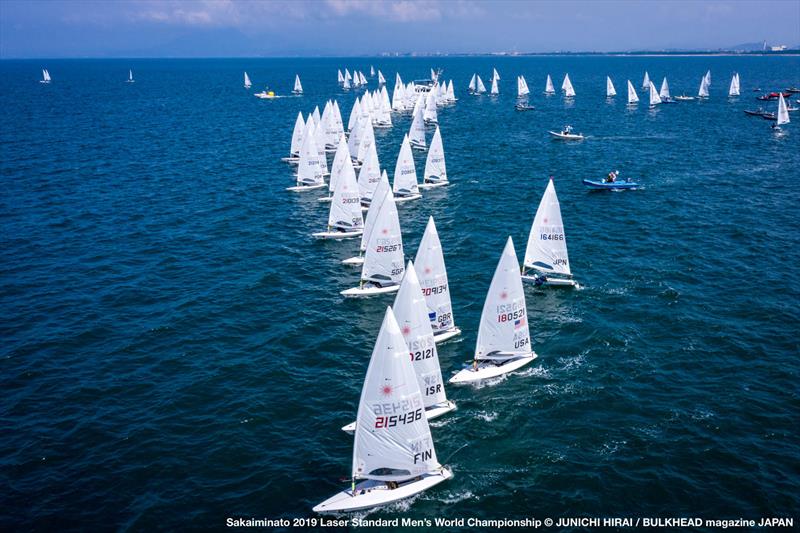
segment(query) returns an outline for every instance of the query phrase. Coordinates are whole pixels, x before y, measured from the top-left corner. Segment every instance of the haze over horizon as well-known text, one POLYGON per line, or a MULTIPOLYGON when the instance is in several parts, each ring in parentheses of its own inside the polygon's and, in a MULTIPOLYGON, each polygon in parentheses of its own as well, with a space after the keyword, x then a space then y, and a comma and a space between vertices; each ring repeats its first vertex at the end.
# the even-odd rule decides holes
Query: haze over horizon
POLYGON ((800 41, 800 2, 792 0, 681 2, 584 1, 542 2, 499 0, 276 0, 265 2, 242 0, 121 0, 113 2, 90 0, 43 0, 36 2, 8 0, 0 3, 0 58, 163 57, 292 56, 333 56, 378 55, 385 53, 464 53, 586 51, 605 52, 635 50, 698 49, 713 50, 766 40, 770 45, 797 46, 800 41))

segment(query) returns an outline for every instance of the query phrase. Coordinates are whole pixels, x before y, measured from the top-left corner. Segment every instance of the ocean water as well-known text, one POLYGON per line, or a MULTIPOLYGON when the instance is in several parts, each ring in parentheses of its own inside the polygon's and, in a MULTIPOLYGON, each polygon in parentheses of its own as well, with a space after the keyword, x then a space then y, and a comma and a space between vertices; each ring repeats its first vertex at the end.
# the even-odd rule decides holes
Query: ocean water
MULTIPOLYGON (((403 504, 372 512, 369 517, 692 516, 723 518, 795 515, 800 506, 799 378, 800 294, 800 114, 776 137, 766 121, 741 112, 759 106, 752 88, 775 89, 800 84, 800 59, 764 57, 535 57, 527 58, 442 58, 29 61, 0 61, 0 428, 0 526, 11 529, 221 529, 227 517, 311 517, 311 507, 347 485, 353 440, 338 429, 353 418, 379 322, 393 297, 345 301, 338 292, 357 283, 359 273, 338 263, 356 250, 358 241, 316 242, 309 234, 324 227, 328 212, 315 193, 289 194, 290 168, 284 164, 295 116, 335 97, 346 120, 357 92, 343 93, 336 84, 336 68, 381 68, 392 88, 396 71, 408 82, 440 66, 454 82, 458 103, 439 112, 451 186, 423 193, 425 198, 399 207, 407 258, 414 258, 428 216, 434 216, 442 240, 457 324, 464 335, 438 347, 445 379, 472 356, 482 304, 504 241, 511 234, 520 257, 547 178, 553 175, 560 200, 572 267, 581 290, 525 289, 536 359, 527 369, 490 384, 447 388, 459 410, 431 423, 437 455, 454 470, 455 478, 403 504), (673 94, 694 94, 705 70, 712 71, 711 99, 649 109, 624 106, 625 79, 639 88, 646 69, 658 86, 666 74, 673 94), (601 177, 614 168, 644 184, 642 190, 620 193, 588 193, 580 179, 601 177), (241 86, 244 69, 256 84, 286 95, 299 72, 307 94, 262 102, 241 86), (466 86, 473 71, 489 81, 493 66, 501 73, 500 97, 468 96, 466 86), (557 87, 568 71, 578 94, 573 104, 541 94, 548 72, 557 87), (514 112, 516 75, 526 75, 535 112, 514 112), (552 141, 546 132, 568 123, 590 137, 580 144, 552 141), (725 96, 732 71, 741 75, 742 95, 733 101, 725 96), (605 76, 611 75, 621 96, 606 103, 605 76), (52 85, 37 84, 42 67, 50 69, 52 85), (131 67, 137 83, 123 83, 131 67)), ((391 175, 409 115, 396 115, 393 129, 376 131, 380 159, 391 175)))

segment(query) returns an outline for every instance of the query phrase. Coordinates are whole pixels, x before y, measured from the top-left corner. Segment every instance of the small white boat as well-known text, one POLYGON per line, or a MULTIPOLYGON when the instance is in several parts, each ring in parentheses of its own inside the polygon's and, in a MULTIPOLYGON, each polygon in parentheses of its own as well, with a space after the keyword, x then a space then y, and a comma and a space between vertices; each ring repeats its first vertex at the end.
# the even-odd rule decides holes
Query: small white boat
POLYGON ((650 82, 651 82, 647 71, 645 71, 643 80, 642 89, 643 90, 649 90, 650 82))
POLYGON ((778 111, 776 117, 776 123, 772 127, 774 131, 778 132, 782 131, 780 127, 781 125, 788 124, 790 120, 786 103, 782 93, 779 93, 778 111))
POLYGON ((371 198, 364 224, 364 230, 361 236, 359 251, 359 255, 343 260, 342 263, 349 266, 362 266, 364 262, 364 257, 375 221, 381 209, 382 204, 386 199, 387 194, 391 195, 391 188, 384 170, 371 198))
POLYGON ((475 94, 482 94, 486 92, 486 88, 483 82, 480 77, 481 76, 477 76, 476 79, 476 85, 475 94))
POLYGON ((399 325, 391 308, 387 309, 368 367, 359 403, 352 462, 351 486, 314 507, 313 511, 319 513, 342 513, 377 507, 411 497, 452 477, 452 473, 438 462, 424 407, 424 401, 412 363, 409 357, 410 350, 405 342, 399 325), (391 405, 391 413, 385 413, 377 406, 391 405), (367 480, 357 484, 358 479, 367 480))
POLYGON ((735 72, 732 77, 731 82, 729 88, 729 97, 735 97, 740 95, 740 87, 739 74, 735 72))
POLYGON ((582 133, 573 133, 573 128, 567 124, 561 132, 548 131, 554 138, 564 140, 582 140, 585 138, 582 133))
POLYGON ((554 86, 550 75, 548 74, 547 76, 546 85, 544 93, 547 95, 551 95, 555 94, 554 86))
POLYGON ((628 98, 627 102, 629 106, 634 106, 638 104, 639 98, 630 80, 627 80, 628 98))
POLYGON ((132 73, 132 69, 129 69, 129 76, 127 80, 126 79, 126 83, 134 83, 135 81, 132 73))
POLYGON ((282 161, 296 164, 299 160, 300 151, 302 147, 303 136, 306 128, 306 124, 302 116, 302 112, 298 112, 298 114, 293 131, 291 140, 289 157, 282 158, 282 161))
POLYGON ((708 98, 709 94, 708 90, 710 85, 710 71, 702 78, 700 86, 698 90, 698 98, 703 99, 708 98))
POLYGON ((425 128, 423 110, 422 106, 420 105, 415 108, 413 118, 408 135, 406 136, 410 142, 410 146, 416 149, 423 150, 427 149, 427 145, 425 135, 425 128))
POLYGON ((381 203, 373 224, 369 232, 359 286, 339 292, 346 297, 364 297, 398 291, 405 271, 402 237, 397 210, 392 195, 387 193, 385 197, 385 201, 381 203))
POLYGON ((318 189, 325 187, 319 153, 315 140, 315 127, 313 122, 313 118, 309 117, 302 145, 296 178, 296 185, 285 190, 296 192, 301 192, 318 189))
POLYGON ((420 198, 419 188, 413 155, 408 135, 405 134, 397 159, 393 180, 394 202, 404 202, 420 198))
POLYGON ((462 331, 455 326, 452 307, 448 279, 440 240, 432 215, 429 219, 415 259, 420 282, 427 307, 435 342, 439 343, 459 335, 462 331))
POLYGON ((530 93, 530 91, 524 76, 520 75, 517 79, 518 98, 523 98, 527 97, 530 93))
POLYGON ((43 68, 42 73, 42 80, 39 81, 40 83, 47 84, 51 83, 51 78, 48 70, 43 68))
POLYGON ((277 98, 277 97, 273 91, 269 91, 266 89, 259 93, 255 93, 254 96, 261 99, 272 99, 277 98))
POLYGON ((662 103, 659 93, 656 89, 654 85, 651 80, 649 90, 649 106, 651 110, 657 105, 662 103))
POLYGON ((568 73, 567 73, 562 84, 562 89, 564 93, 565 98, 573 98, 576 94, 570 79, 568 73))
POLYGON ((244 88, 249 89, 251 88, 252 84, 247 72, 244 72, 244 88))
POLYGON ((303 89, 302 85, 300 81, 299 75, 296 75, 296 76, 292 93, 296 95, 302 94, 303 93, 303 89))
POLYGON ((467 366, 453 376, 449 382, 454 384, 478 381, 499 376, 518 369, 532 362, 537 356, 532 350, 525 298, 518 262, 511 237, 509 237, 496 269, 483 307, 473 363, 467 366))
POLYGON ((573 287, 577 284, 573 281, 568 257, 566 240, 559 203, 551 176, 539 205, 530 230, 521 275, 523 281, 541 285, 573 287))
POLYGON ((354 170, 350 159, 346 154, 346 145, 344 145, 342 136, 341 150, 345 155, 341 157, 342 161, 342 168, 335 168, 330 181, 335 180, 333 197, 331 202, 327 227, 326 231, 312 234, 314 238, 339 240, 357 237, 362 235, 364 230, 364 223, 360 206, 360 195, 354 170))
POLYGON ((660 88, 659 95, 662 100, 667 102, 671 101, 669 86, 666 77, 664 77, 660 88))
POLYGON ((695 100, 695 97, 686 95, 685 94, 683 95, 679 95, 673 98, 677 101, 690 101, 695 100))
POLYGON ((493 95, 499 95, 498 78, 493 76, 491 84, 490 94, 493 95))
POLYGON ((439 126, 437 125, 427 156, 423 177, 423 183, 418 185, 419 189, 429 189, 444 186, 449 184, 441 135, 439 126))
POLYGON ((611 79, 608 75, 607 77, 606 92, 606 96, 607 98, 611 98, 617 95, 615 88, 611 79))

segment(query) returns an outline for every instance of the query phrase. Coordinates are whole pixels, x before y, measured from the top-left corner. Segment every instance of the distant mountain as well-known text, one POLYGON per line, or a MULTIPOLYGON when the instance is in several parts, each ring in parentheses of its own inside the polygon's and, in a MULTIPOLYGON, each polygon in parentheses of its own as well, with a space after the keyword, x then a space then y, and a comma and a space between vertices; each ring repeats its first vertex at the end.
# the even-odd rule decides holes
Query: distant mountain
POLYGON ((764 46, 764 42, 746 43, 723 48, 726 50, 737 51, 758 51, 762 50, 764 46))

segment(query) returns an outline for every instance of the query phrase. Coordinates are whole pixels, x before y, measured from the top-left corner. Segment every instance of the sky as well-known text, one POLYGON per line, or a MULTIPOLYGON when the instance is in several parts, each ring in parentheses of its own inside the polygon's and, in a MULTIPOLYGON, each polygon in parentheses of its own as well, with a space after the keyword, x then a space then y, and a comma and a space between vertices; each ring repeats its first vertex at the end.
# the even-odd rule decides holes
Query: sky
POLYGON ((794 47, 800 44, 800 0, 711 0, 607 1, 593 0, 532 1, 520 0, 265 0, 0 0, 0 58, 125 57, 331 56, 374 55, 385 53, 460 53, 714 49, 762 41, 794 47))

